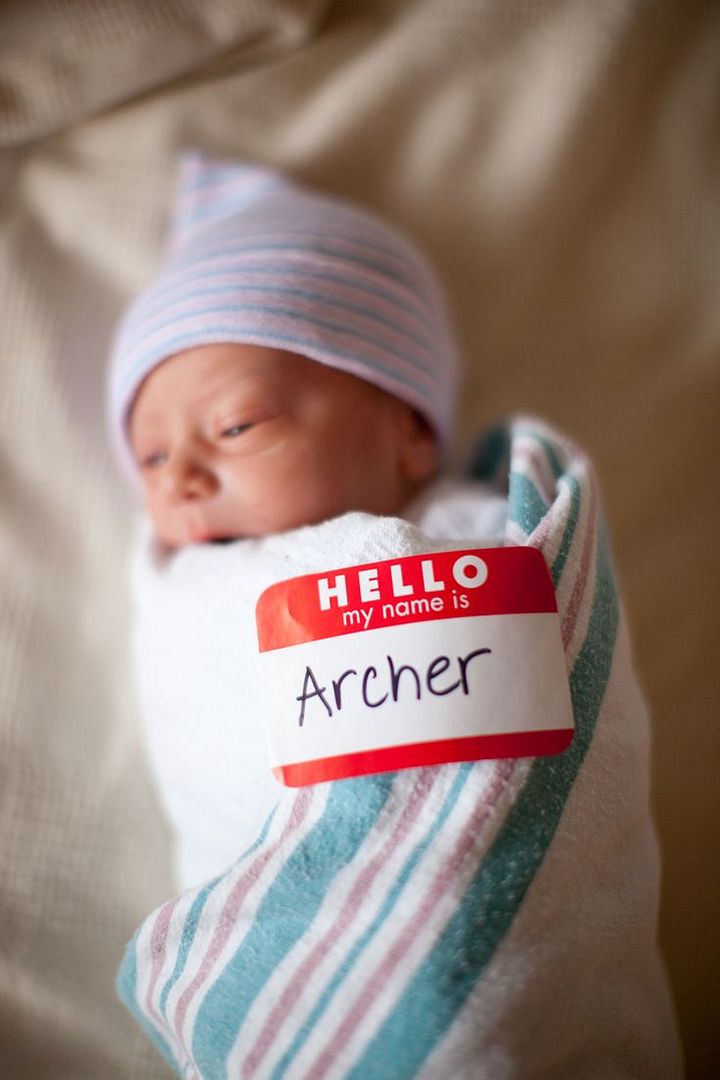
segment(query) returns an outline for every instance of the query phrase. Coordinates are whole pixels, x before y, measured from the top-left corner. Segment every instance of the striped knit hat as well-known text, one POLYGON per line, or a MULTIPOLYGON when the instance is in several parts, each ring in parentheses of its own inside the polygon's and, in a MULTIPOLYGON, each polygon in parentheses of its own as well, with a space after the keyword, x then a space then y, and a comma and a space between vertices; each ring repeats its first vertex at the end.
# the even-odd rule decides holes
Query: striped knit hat
POLYGON ((108 407, 112 444, 129 478, 137 479, 126 428, 130 410, 142 381, 159 363, 176 353, 198 345, 225 342, 247 343, 289 350, 367 380, 420 410, 444 443, 448 437, 453 411, 458 369, 457 356, 440 285, 424 257, 403 236, 379 218, 340 199, 314 193, 269 169, 210 159, 194 150, 181 156, 180 186, 168 256, 157 278, 132 303, 118 329, 111 359, 108 407))

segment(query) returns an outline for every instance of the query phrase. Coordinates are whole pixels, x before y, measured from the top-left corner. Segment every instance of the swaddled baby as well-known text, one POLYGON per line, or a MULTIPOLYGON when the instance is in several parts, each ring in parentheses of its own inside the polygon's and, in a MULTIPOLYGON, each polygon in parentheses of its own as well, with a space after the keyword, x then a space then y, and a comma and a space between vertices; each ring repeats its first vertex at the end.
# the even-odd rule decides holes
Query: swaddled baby
MULTIPOLYGON (((678 1077, 680 1068, 667 989, 654 942, 659 868, 647 797, 647 722, 632 667, 592 470, 583 452, 539 421, 516 419, 488 441, 482 472, 494 487, 440 476, 451 423, 457 364, 438 283, 417 250, 383 221, 346 203, 310 192, 269 171, 190 157, 185 157, 171 253, 157 278, 132 306, 121 328, 113 357, 110 419, 117 453, 147 505, 135 553, 136 656, 150 757, 177 843, 179 884, 187 890, 146 918, 128 947, 118 980, 120 995, 180 1075, 187 1077, 477 1077, 678 1077), (409 768, 283 790, 271 776, 265 745, 254 616, 256 600, 268 585, 298 576, 440 550, 483 545, 541 551, 557 599, 559 668, 545 668, 522 713, 553 728, 560 719, 546 692, 554 686, 569 689, 576 732, 568 749, 409 768)), ((496 713, 502 720, 510 684, 524 685, 526 652, 499 678, 496 713)), ((445 723, 452 719, 451 685, 433 698, 445 723)), ((354 631, 342 641, 348 669, 363 646, 354 631)), ((435 623, 441 668, 450 629, 435 623)))
POLYGON ((111 371, 110 417, 116 450, 127 474, 141 488, 151 528, 141 528, 135 564, 136 654, 150 752, 161 795, 177 836, 179 884, 187 887, 223 868, 253 839, 280 792, 268 767, 255 667, 254 603, 265 585, 294 573, 364 562, 439 545, 428 539, 471 537, 475 543, 502 543, 506 500, 481 484, 437 479, 450 428, 457 381, 457 357, 439 284, 420 252, 388 224, 348 203, 301 188, 268 169, 215 162, 193 153, 184 156, 171 253, 158 277, 130 308, 118 335, 111 371), (398 518, 421 529, 400 535, 398 518), (231 640, 237 654, 220 659, 231 640), (235 541, 231 551, 210 542, 235 541))

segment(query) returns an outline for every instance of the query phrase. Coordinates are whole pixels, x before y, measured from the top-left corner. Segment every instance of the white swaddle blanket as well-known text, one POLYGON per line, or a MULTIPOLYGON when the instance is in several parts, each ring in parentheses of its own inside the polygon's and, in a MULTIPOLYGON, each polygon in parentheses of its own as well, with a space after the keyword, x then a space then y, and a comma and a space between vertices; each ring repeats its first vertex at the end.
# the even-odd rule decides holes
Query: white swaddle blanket
POLYGON ((137 536, 132 575, 136 615, 134 649, 149 754, 161 798, 175 835, 178 888, 189 888, 226 868, 256 837, 282 791, 269 768, 256 659, 255 602, 264 588, 276 581, 309 572, 437 549, 441 540, 471 540, 475 546, 502 545, 507 501, 484 484, 444 480, 435 483, 407 509, 404 519, 352 513, 330 521, 257 540, 245 540, 226 545, 195 545, 173 553, 154 543, 148 520, 143 520, 137 536))

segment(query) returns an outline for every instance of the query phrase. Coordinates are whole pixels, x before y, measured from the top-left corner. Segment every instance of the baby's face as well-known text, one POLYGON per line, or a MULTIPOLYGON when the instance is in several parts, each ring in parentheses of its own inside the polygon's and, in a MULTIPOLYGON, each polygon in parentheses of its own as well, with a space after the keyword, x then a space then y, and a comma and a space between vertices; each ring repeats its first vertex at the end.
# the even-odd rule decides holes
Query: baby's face
POLYGON ((158 537, 171 547, 221 538, 255 537, 321 521, 353 509, 380 514, 397 514, 436 467, 435 437, 409 406, 368 382, 289 352, 235 343, 200 346, 181 353, 161 363, 142 384, 130 416, 130 440, 144 486, 146 505, 158 537))

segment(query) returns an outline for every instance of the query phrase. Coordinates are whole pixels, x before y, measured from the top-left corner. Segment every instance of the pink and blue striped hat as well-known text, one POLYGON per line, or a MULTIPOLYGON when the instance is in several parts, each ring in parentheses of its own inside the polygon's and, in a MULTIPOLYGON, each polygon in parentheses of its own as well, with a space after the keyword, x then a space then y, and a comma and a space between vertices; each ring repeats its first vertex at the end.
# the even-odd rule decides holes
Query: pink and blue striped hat
POLYGON ((157 277, 130 305, 117 331, 110 364, 108 414, 113 447, 128 477, 137 478, 126 430, 130 411, 143 379, 162 361, 192 346, 224 342, 249 343, 288 350, 366 379, 416 408, 429 422, 443 444, 447 442, 453 415, 458 375, 458 358, 442 290, 428 262, 413 244, 376 215, 338 198, 314 192, 267 168, 212 159, 195 150, 181 156, 179 190, 168 256, 157 277))

